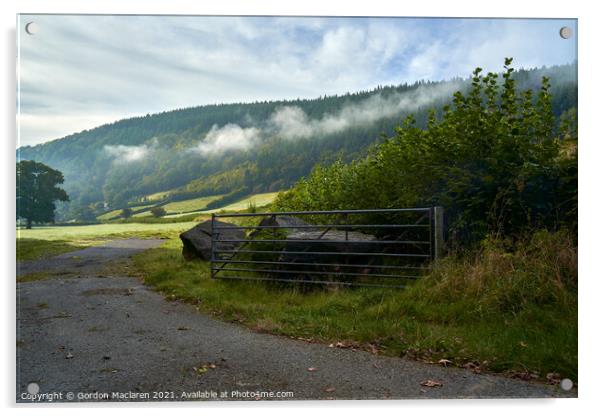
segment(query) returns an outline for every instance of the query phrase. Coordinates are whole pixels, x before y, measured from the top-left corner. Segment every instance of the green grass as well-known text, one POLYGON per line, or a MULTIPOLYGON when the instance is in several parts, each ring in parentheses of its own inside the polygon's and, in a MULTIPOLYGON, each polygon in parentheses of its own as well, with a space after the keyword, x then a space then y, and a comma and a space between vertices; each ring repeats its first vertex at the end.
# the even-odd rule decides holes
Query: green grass
POLYGON ((174 202, 169 203, 163 206, 163 207, 168 214, 178 214, 192 212, 196 211, 200 211, 206 208, 207 204, 221 197, 223 195, 212 195, 214 196, 209 196, 174 202))
MULTIPOLYGON (((35 272, 27 274, 17 277, 17 282, 21 283, 26 282, 45 280, 49 278, 51 274, 48 272, 35 272)), ((42 308, 41 305, 44 305, 40 303, 39 307, 42 308)))
POLYGON ((537 373, 543 380, 550 371, 577 380, 577 334, 576 249, 565 234, 536 233, 531 241, 521 243, 512 252, 496 242, 488 242, 479 253, 462 256, 451 256, 436 265, 432 274, 404 290, 366 288, 301 290, 294 285, 273 285, 256 282, 210 280, 207 262, 187 262, 182 259, 180 242, 173 237, 161 247, 143 252, 134 258, 135 265, 145 278, 145 282, 173 298, 178 298, 197 304, 200 309, 243 324, 256 330, 331 343, 342 342, 347 345, 378 349, 384 354, 394 356, 408 356, 431 362, 444 358, 460 366, 472 363, 484 371, 537 373))
POLYGON ((122 209, 118 209, 110 211, 96 217, 98 220, 103 221, 110 220, 118 217, 121 215, 122 209))
POLYGON ((67 241, 58 239, 50 241, 32 238, 18 238, 16 242, 16 258, 18 261, 29 260, 35 260, 52 257, 64 253, 78 250, 86 247, 92 244, 88 241, 67 241))
MULTIPOLYGON (((194 214, 198 215, 215 213, 220 212, 237 212, 247 210, 252 203, 256 208, 265 207, 273 202, 278 194, 278 192, 268 193, 256 194, 245 198, 225 206, 209 210, 205 210, 201 209, 196 211, 187 211, 175 214, 169 213, 163 217, 166 218, 176 218, 187 217, 194 214)), ((206 205, 210 202, 220 197, 221 196, 215 196, 211 197, 199 198, 194 200, 182 201, 180 203, 188 203, 192 201, 206 199, 202 202, 206 205), (213 198, 210 200, 205 198, 213 198)), ((188 207, 192 206, 191 203, 188 207)), ((179 204, 179 202, 173 204, 179 204)), ((167 204, 166 207, 171 204, 167 204)))
POLYGON ((163 192, 159 192, 145 196, 146 200, 151 201, 159 201, 169 196, 172 192, 173 191, 161 191, 163 192))
MULTIPOLYGON (((208 210, 204 210, 208 204, 224 195, 217 195, 195 198, 187 200, 171 202, 162 206, 166 211, 167 215, 161 217, 172 219, 187 217, 194 218, 193 215, 209 214, 224 211, 233 212, 245 210, 252 204, 256 207, 264 207, 272 203, 276 198, 278 192, 256 194, 219 208, 208 210)), ((135 212, 129 220, 133 222, 142 219, 146 219, 152 216, 150 209, 151 206, 142 206, 138 207, 130 207, 135 212)), ((123 210, 119 209, 102 214, 96 218, 101 221, 118 220, 123 210)), ((157 199, 162 193, 154 195, 157 199)))
POLYGON ((239 211, 247 209, 251 203, 254 203, 257 208, 262 207, 268 205, 274 201, 279 193, 280 192, 273 192, 267 193, 256 194, 242 199, 238 201, 222 207, 213 210, 205 211, 209 213, 222 211, 239 211))
POLYGON ((70 242, 87 239, 104 239, 134 237, 139 237, 143 238, 172 236, 178 233, 193 227, 197 222, 189 221, 191 222, 165 223, 121 223, 99 224, 80 226, 63 226, 35 227, 29 230, 23 229, 17 229, 17 239, 58 240, 68 241, 70 242))
POLYGON ((152 213, 150 211, 150 209, 146 210, 143 210, 132 215, 133 218, 147 217, 152 216, 152 213))

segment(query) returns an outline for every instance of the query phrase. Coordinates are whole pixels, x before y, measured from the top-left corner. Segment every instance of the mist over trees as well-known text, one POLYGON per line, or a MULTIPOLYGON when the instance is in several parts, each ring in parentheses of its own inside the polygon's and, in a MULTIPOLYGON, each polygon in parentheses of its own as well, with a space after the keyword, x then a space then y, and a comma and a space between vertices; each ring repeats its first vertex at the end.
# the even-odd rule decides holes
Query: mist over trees
MULTIPOLYGON (((416 129, 428 127, 431 108, 439 118, 451 102, 453 90, 467 91, 472 81, 457 79, 445 82, 418 82, 412 85, 380 86, 373 90, 312 99, 211 105, 177 110, 123 120, 32 147, 28 146, 19 148, 16 155, 20 160, 29 159, 49 164, 65 172, 65 188, 73 201, 61 208, 61 218, 88 218, 105 210, 124 208, 156 192, 171 191, 169 198, 173 200, 221 194, 225 200, 255 192, 275 191, 291 187, 301 178, 309 174, 317 163, 327 166, 339 160, 345 163, 364 157, 372 145, 380 143, 395 134, 395 127, 408 115, 413 114, 416 129)), ((576 64, 547 68, 514 71, 513 76, 518 91, 538 86, 542 74, 550 77, 551 110, 556 118, 577 104, 576 64)))

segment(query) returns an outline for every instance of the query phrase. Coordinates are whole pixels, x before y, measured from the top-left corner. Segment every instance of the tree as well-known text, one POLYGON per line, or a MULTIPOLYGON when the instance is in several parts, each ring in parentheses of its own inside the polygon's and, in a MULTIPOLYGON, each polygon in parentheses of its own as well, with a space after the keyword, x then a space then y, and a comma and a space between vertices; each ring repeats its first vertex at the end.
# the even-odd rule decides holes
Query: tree
POLYGON ((56 185, 62 184, 64 180, 63 174, 59 171, 55 170, 44 164, 33 161, 25 160, 16 164, 16 172, 17 184, 16 189, 17 219, 25 219, 27 223, 27 227, 29 230, 34 222, 54 222, 55 210, 56 208, 55 201, 69 201, 69 197, 65 191, 56 185))
POLYGON ((133 212, 130 208, 124 208, 121 213, 121 216, 124 218, 130 218, 132 216, 133 212))
POLYGON ((167 214, 164 208, 160 207, 154 207, 150 209, 151 214, 155 217, 161 217, 167 214))

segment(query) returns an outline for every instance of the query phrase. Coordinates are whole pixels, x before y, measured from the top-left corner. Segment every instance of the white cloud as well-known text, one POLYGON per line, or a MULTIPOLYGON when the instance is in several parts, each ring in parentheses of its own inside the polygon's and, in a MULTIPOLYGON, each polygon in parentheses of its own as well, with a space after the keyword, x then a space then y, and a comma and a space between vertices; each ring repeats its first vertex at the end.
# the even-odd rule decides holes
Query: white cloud
POLYGON ((260 136, 260 130, 254 127, 248 128, 242 128, 235 124, 227 124, 220 128, 215 124, 201 142, 193 149, 203 155, 208 155, 217 154, 233 150, 241 151, 248 150, 256 144, 260 136))
POLYGON ((153 139, 150 144, 144 144, 135 146, 123 145, 105 145, 104 149, 107 154, 113 157, 116 163, 124 163, 141 161, 147 159, 156 149, 158 143, 156 139, 153 139))
POLYGON ((379 94, 373 95, 368 98, 353 104, 346 105, 337 112, 327 114, 319 119, 310 119, 300 107, 294 106, 284 106, 276 109, 269 120, 273 133, 287 139, 302 138, 332 134, 351 128, 373 123, 384 118, 393 117, 402 113, 415 111, 421 107, 432 105, 435 100, 448 98, 459 88, 458 84, 451 82, 440 84, 420 86, 414 90, 401 94, 396 93, 385 97, 379 94))

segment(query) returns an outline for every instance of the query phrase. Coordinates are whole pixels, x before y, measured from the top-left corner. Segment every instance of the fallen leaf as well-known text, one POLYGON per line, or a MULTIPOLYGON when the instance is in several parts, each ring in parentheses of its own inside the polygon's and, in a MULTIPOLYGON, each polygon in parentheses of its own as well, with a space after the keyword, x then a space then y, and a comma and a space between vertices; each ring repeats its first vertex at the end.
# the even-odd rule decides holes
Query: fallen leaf
POLYGON ((182 327, 178 327, 177 330, 182 331, 190 330, 190 328, 185 326, 180 326, 182 327))
POLYGON ((426 380, 420 383, 420 385, 427 387, 441 387, 444 385, 440 382, 435 380, 432 380, 428 379, 430 380, 426 380))
POLYGON ((324 391, 330 393, 335 391, 336 389, 335 387, 329 386, 325 388, 324 391))
POLYGON ((215 369, 217 366, 215 364, 211 363, 206 363, 197 368, 198 367, 193 367, 193 370, 198 374, 202 374, 206 373, 209 369, 215 369))
POLYGON ((452 361, 447 359, 440 359, 438 362, 438 364, 440 364, 444 366, 445 367, 452 364, 452 361))
POLYGON ((307 371, 312 372, 318 371, 317 370, 317 368, 313 367, 309 367, 307 370, 307 371))
POLYGON ((377 363, 373 363, 373 367, 379 369, 383 368, 381 367, 383 366, 381 366, 377 363))
POLYGON ((205 367, 202 367, 198 368, 194 367, 193 369, 199 374, 203 374, 207 372, 209 370, 205 367))
POLYGON ((528 345, 523 341, 522 340, 519 344, 521 347, 526 348, 528 345))
POLYGON ((72 359, 74 357, 72 353, 71 355, 70 351, 66 356, 65 358, 68 359, 72 359))
POLYGON ((546 381, 547 379, 548 383, 555 385, 560 383, 560 374, 556 373, 548 373, 546 376, 546 381))

